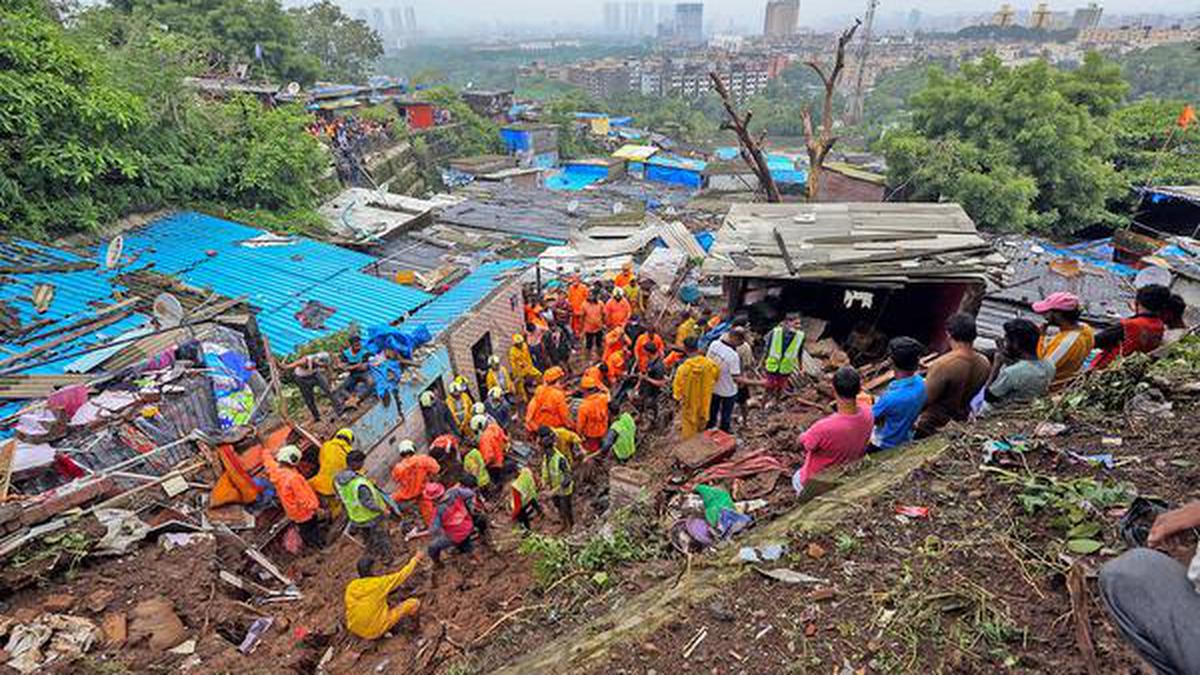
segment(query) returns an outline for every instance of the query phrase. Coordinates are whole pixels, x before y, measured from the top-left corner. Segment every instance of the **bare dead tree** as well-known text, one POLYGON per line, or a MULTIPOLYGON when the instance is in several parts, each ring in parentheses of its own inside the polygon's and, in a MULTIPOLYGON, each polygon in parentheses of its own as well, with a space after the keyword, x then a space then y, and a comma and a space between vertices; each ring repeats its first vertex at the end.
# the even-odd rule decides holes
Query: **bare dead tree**
POLYGON ((802 111, 803 129, 809 161, 809 169, 806 185, 806 196, 809 201, 816 201, 819 189, 823 164, 826 157, 838 139, 833 133, 833 99, 836 88, 845 66, 845 50, 861 23, 861 19, 855 19, 855 23, 843 32, 837 42, 835 59, 832 69, 827 73, 823 65, 811 60, 805 63, 821 78, 824 88, 824 94, 821 123, 819 131, 814 129, 811 108, 807 106, 802 111))
POLYGON ((761 131, 756 140, 748 130, 753 111, 747 111, 744 115, 738 113, 728 89, 715 72, 710 72, 709 76, 715 91, 721 99, 729 119, 721 124, 721 129, 734 131, 739 139, 739 153, 744 162, 755 174, 768 202, 781 202, 782 198, 770 172, 769 166, 761 148, 766 136, 766 130, 761 131))

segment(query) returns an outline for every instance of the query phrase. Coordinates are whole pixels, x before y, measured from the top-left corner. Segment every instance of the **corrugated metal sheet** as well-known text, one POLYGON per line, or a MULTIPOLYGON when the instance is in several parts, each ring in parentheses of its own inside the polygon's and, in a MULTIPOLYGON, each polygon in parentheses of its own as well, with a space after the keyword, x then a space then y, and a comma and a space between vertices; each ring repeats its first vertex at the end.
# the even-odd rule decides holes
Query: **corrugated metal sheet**
POLYGON ((533 259, 495 261, 482 264, 452 288, 413 314, 406 323, 414 325, 424 324, 435 338, 458 319, 472 310, 480 300, 484 298, 499 286, 508 272, 527 267, 537 262, 533 259))
POLYGON ((230 297, 244 296, 260 310, 258 322, 276 354, 288 354, 304 343, 355 323, 363 327, 395 321, 433 298, 416 289, 379 279, 362 270, 376 260, 369 255, 301 237, 283 246, 246 247, 240 243, 263 234, 262 230, 190 211, 163 218, 126 235, 125 252, 136 259, 133 269, 152 267, 157 271, 174 275, 190 285, 206 288, 230 297), (308 300, 315 300, 338 310, 326 321, 324 330, 305 329, 294 316, 308 300))

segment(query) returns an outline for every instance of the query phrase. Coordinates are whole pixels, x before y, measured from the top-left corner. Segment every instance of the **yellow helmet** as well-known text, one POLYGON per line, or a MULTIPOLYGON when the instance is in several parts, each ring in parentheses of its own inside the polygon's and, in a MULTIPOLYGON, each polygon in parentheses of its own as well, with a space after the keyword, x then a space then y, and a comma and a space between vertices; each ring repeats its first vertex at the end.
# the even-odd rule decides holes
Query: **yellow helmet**
POLYGON ((340 439, 352 444, 354 441, 354 435, 352 430, 348 428, 343 428, 336 432, 335 437, 336 439, 340 439))
POLYGON ((294 445, 285 445, 278 450, 276 454, 276 459, 279 463, 293 465, 299 462, 302 456, 300 449, 294 445))

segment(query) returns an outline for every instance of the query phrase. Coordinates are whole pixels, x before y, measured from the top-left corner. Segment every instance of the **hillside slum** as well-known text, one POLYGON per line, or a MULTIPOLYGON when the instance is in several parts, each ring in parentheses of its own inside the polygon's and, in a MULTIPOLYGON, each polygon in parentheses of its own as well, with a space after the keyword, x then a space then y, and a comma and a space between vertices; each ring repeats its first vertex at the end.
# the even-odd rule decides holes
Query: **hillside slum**
MULTIPOLYGON (((1032 406, 834 471, 798 499, 788 480, 803 457, 795 436, 825 414, 834 398, 829 376, 846 364, 858 369, 867 392, 879 393, 894 379, 885 354, 889 337, 912 335, 935 353, 946 350, 945 321, 960 309, 978 314, 980 349, 993 349, 1007 319, 1031 315, 1030 304, 1058 290, 1083 297, 1088 321, 1099 328, 1127 315, 1137 287, 1163 282, 1190 299, 1199 246, 1184 233, 1152 228, 1068 247, 1025 237, 982 237, 957 204, 745 203, 676 175, 704 170, 685 161, 647 162, 655 153, 627 149, 581 173, 605 177, 577 191, 521 183, 519 168, 479 162, 479 174, 448 194, 419 199, 352 187, 326 205, 333 241, 274 234, 197 212, 166 214, 113 236, 60 249, 21 240, 0 244, 0 349, 0 555, 5 559, 0 625, 3 667, 17 672, 169 669, 268 672, 442 672, 661 671, 682 664, 726 671, 827 670, 889 672, 928 667, 980 673, 1004 668, 1085 671, 1134 663, 1089 590, 1098 562, 1123 548, 1117 524, 1134 495, 1154 494, 1176 505, 1187 495, 1195 465, 1183 443, 1193 412, 1196 347, 1190 337, 1155 361, 1135 359, 1032 406), (478 559, 453 554, 436 572, 422 564, 402 593, 421 600, 420 621, 372 642, 347 633, 343 597, 366 543, 336 523, 318 551, 302 543, 272 492, 266 465, 285 444, 301 449, 300 472, 313 476, 326 443, 345 428, 366 457, 365 473, 389 493, 406 439, 425 452, 433 440, 420 399, 487 398, 494 355, 508 366, 516 334, 528 337, 576 278, 602 282, 629 272, 645 295, 640 321, 672 343, 686 317, 745 322, 761 360, 764 334, 791 312, 802 313, 806 340, 792 393, 778 406, 753 387, 731 429, 680 439, 675 404, 667 395, 637 425, 637 454, 622 463, 605 458, 578 465, 573 530, 550 508, 528 534, 513 526, 505 493, 492 494, 484 509, 493 527, 478 559), (754 525, 741 535, 701 548, 684 526, 704 513, 695 486, 721 485, 754 525), (1086 506, 1088 537, 1069 535, 1056 514, 1103 488, 1104 506, 1086 506), (332 353, 327 385, 305 393, 295 364, 332 353), (361 388, 341 364, 352 334, 360 338, 369 377, 361 388), (1067 546, 1079 538, 1100 544, 1084 552, 1067 546), (655 186, 650 175, 679 177, 673 186, 655 186)), ((411 514, 388 523, 392 571, 430 543, 411 514)), ((578 415, 586 371, 596 358, 576 348, 563 363, 572 416, 578 415)), ((513 459, 532 462, 534 441, 518 424, 511 428, 513 459)), ((511 132, 517 159, 543 141, 518 139, 534 128, 511 132)))

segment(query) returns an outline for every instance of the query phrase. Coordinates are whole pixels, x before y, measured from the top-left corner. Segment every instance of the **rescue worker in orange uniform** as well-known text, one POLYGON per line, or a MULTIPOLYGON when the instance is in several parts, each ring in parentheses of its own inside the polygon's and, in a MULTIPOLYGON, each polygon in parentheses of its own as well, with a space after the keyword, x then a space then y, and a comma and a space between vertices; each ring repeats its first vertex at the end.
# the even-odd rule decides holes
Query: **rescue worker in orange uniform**
POLYGON ((540 426, 562 427, 571 426, 570 413, 565 393, 558 384, 564 375, 562 368, 555 367, 547 370, 543 378, 543 384, 539 386, 527 407, 526 414, 526 429, 530 434, 535 433, 540 426))
POLYGON ((478 447, 490 472, 505 475, 515 470, 515 464, 506 460, 506 455, 510 445, 510 440, 506 431, 495 421, 484 415, 476 415, 471 422, 472 428, 479 436, 478 447))
POLYGON ((600 363, 601 364, 591 366, 585 370, 583 377, 584 380, 590 376, 596 382, 598 387, 606 392, 608 391, 608 368, 606 364, 600 363))
POLYGON ((605 338, 605 347, 602 359, 605 363, 613 352, 626 349, 630 346, 630 341, 623 328, 613 328, 606 333, 605 338))
POLYGON ((604 312, 605 326, 609 329, 620 328, 623 330, 625 326, 632 314, 632 306, 626 298, 624 288, 618 287, 614 289, 612 296, 604 305, 604 312))
POLYGON ((584 337, 584 349, 586 354, 600 355, 603 344, 604 320, 604 304, 598 295, 600 291, 597 286, 586 300, 583 307, 582 326, 584 337))
POLYGON ((571 308, 570 328, 577 341, 583 339, 583 327, 584 307, 589 297, 589 288, 576 276, 572 276, 567 292, 567 299, 571 308))
POLYGON ((656 350, 656 354, 660 355, 664 353, 665 349, 665 343, 661 337, 652 327, 637 338, 634 348, 634 352, 637 363, 637 373, 645 373, 651 359, 645 348, 647 344, 654 343, 656 350))
POLYGON ((302 539, 307 546, 319 548, 325 544, 318 515, 319 503, 316 492, 296 467, 303 455, 295 445, 285 445, 273 456, 268 452, 263 453, 262 458, 269 480, 274 486, 286 517, 295 525, 302 539))
POLYGON ((594 378, 590 377, 584 377, 582 385, 586 395, 578 410, 576 430, 583 439, 584 450, 589 454, 594 454, 600 450, 601 443, 609 428, 608 412, 609 400, 608 394, 600 390, 594 378))
POLYGON ((613 282, 615 287, 624 289, 631 285, 634 281, 633 263, 627 261, 623 266, 621 272, 616 275, 613 282))
POLYGON ((417 454, 413 441, 405 439, 400 443, 398 448, 402 458, 391 470, 391 475, 397 486, 391 497, 398 504, 413 504, 427 527, 432 518, 434 509, 432 502, 424 498, 425 487, 429 481, 429 477, 440 474, 440 464, 428 454, 417 454))

